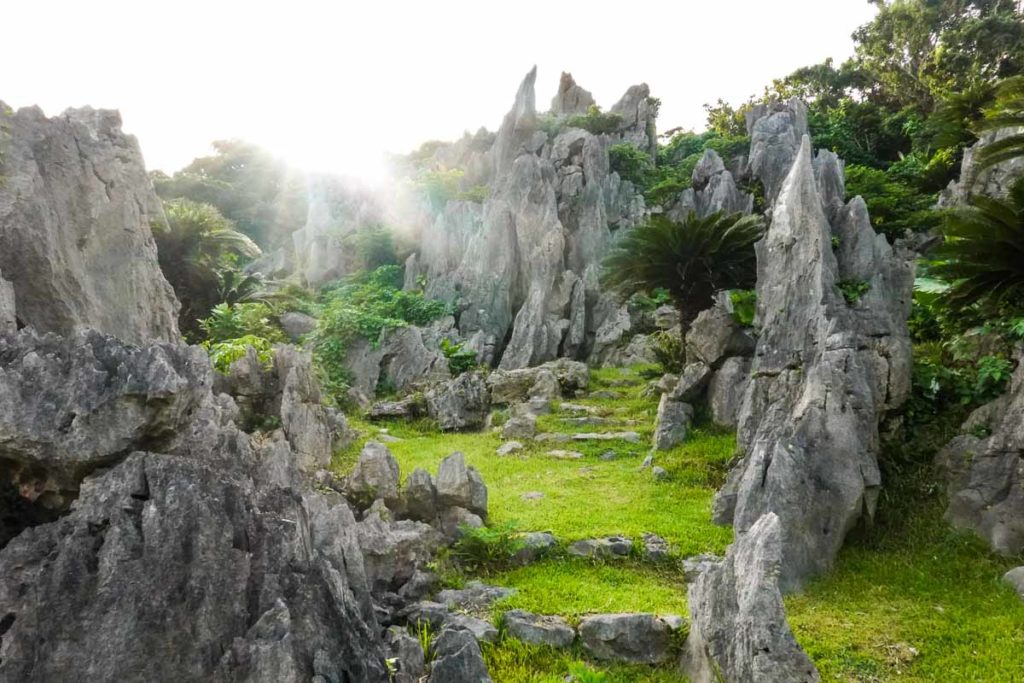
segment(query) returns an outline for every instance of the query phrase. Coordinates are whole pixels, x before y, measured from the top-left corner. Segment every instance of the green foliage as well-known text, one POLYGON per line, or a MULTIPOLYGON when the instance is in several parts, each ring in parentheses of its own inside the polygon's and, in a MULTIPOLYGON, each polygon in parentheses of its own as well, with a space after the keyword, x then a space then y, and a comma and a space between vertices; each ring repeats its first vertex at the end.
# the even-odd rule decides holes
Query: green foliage
POLYGON ((417 187, 421 191, 435 211, 441 210, 448 201, 455 199, 460 192, 461 182, 465 172, 460 169, 451 169, 449 170, 428 170, 421 173, 417 181, 417 187))
POLYGON ((231 364, 244 357, 250 347, 255 350, 260 361, 263 365, 269 367, 273 359, 272 341, 253 335, 244 335, 239 337, 220 342, 213 342, 207 341, 203 343, 210 357, 214 369, 225 374, 229 371, 231 364))
MULTIPOLYGON (((995 90, 995 104, 985 112, 984 118, 976 122, 975 129, 979 132, 997 131, 1007 128, 1024 128, 1024 75, 1019 75, 1000 82, 995 90)), ((978 156, 978 171, 999 163, 1017 158, 1024 157, 1024 132, 1017 132, 985 145, 978 156)))
POLYGON ((262 303, 244 303, 234 304, 220 303, 212 309, 210 316, 200 321, 200 326, 209 342, 213 343, 228 342, 242 337, 251 336, 262 338, 272 343, 286 341, 283 331, 272 321, 274 314, 270 307, 262 303))
POLYGON ((400 262, 392 231, 380 226, 376 226, 349 233, 342 238, 343 252, 353 254, 356 261, 349 266, 349 272, 373 271, 383 266, 397 266, 400 262))
POLYGON ((489 527, 485 526, 477 528, 468 525, 460 527, 461 536, 452 547, 453 555, 465 569, 476 572, 495 571, 511 566, 514 557, 524 546, 524 542, 517 532, 517 523, 509 521, 489 527))
POLYGON ((652 171, 653 165, 649 155, 628 142, 610 146, 608 152, 611 171, 618 173, 621 178, 630 182, 639 187, 644 187, 648 174, 652 171))
POLYGON ((629 301, 630 306, 643 311, 653 312, 661 306, 673 303, 668 290, 659 287, 652 290, 649 295, 644 292, 638 292, 632 295, 629 301))
POLYGON ((736 108, 719 98, 714 105, 708 104, 703 104, 707 117, 708 129, 722 136, 744 136, 746 132, 746 112, 753 106, 749 102, 736 108))
POLYGON ((474 368, 477 364, 476 357, 476 353, 471 350, 465 350, 462 343, 454 343, 447 338, 443 338, 440 343, 440 347, 448 362, 449 369, 453 376, 457 376, 474 368))
POLYGON ((692 132, 676 130, 672 132, 669 141, 658 149, 656 166, 652 169, 648 169, 642 176, 643 182, 640 186, 648 203, 655 205, 666 205, 675 200, 679 193, 692 186, 692 173, 706 149, 715 150, 727 164, 740 156, 747 154, 749 147, 749 137, 742 133, 736 135, 726 134, 713 130, 698 134, 692 132))
POLYGON ((178 323, 185 335, 194 336, 199 332, 198 321, 206 316, 219 301, 226 271, 236 270, 238 257, 254 257, 260 255, 260 249, 250 238, 234 229, 233 223, 220 214, 215 207, 182 199, 167 201, 164 206, 168 225, 154 224, 153 231, 158 250, 158 259, 164 276, 172 286, 182 305, 178 323))
POLYGON ((305 223, 307 208, 306 178, 260 147, 237 140, 222 140, 212 143, 216 154, 195 159, 187 166, 170 177, 160 172, 151 174, 157 194, 165 200, 184 199, 213 206, 242 232, 259 244, 266 246, 282 242, 305 223))
POLYGON ((756 260, 753 245, 763 235, 764 225, 760 216, 726 215, 720 212, 704 218, 691 214, 682 222, 675 222, 662 215, 656 215, 624 235, 605 258, 602 279, 609 288, 628 294, 662 288, 668 292, 679 310, 684 334, 699 312, 711 306, 716 291, 751 287, 756 275, 756 260))
POLYGON ((401 267, 388 265, 324 288, 321 292, 318 306, 320 310, 317 327, 312 336, 314 358, 322 372, 328 393, 339 401, 348 387, 348 374, 345 368, 345 358, 352 342, 361 337, 376 345, 383 331, 403 327, 409 324, 425 325, 447 312, 447 306, 442 302, 425 299, 421 292, 401 290, 403 277, 401 267))
POLYGON ((476 185, 458 193, 455 197, 457 200, 464 201, 468 201, 478 203, 482 203, 486 200, 490 193, 490 188, 486 185, 476 185))
POLYGON ((837 286, 847 303, 851 305, 858 303, 863 296, 870 290, 870 283, 862 280, 843 280, 837 283, 837 286))
POLYGON ((686 363, 684 342, 681 336, 672 334, 667 331, 660 331, 655 334, 653 350, 655 357, 663 372, 677 374, 681 373, 686 363))
POLYGON ((609 683, 610 679, 606 673, 593 669, 585 663, 577 661, 570 664, 568 671, 568 680, 572 683, 609 683))
POLYGON ((933 269, 936 275, 953 284, 947 297, 950 305, 961 308, 977 304, 990 311, 1006 305, 1022 310, 1024 303, 1024 179, 1020 179, 1011 189, 1009 196, 1004 200, 981 196, 972 197, 967 204, 948 210, 944 226, 945 243, 938 251, 933 269))
POLYGON ((586 114, 571 116, 564 125, 569 128, 580 128, 595 135, 608 134, 618 132, 622 125, 623 119, 619 114, 603 113, 598 105, 591 105, 586 114))
POLYGON ((848 198, 859 195, 864 197, 874 229, 893 239, 903 236, 905 231, 924 232, 938 225, 938 214, 932 208, 935 202, 935 193, 925 194, 898 177, 901 167, 893 165, 887 172, 866 166, 848 165, 846 169, 846 185, 848 198))
POLYGON ((756 312, 757 292, 753 289, 747 289, 745 290, 731 290, 729 294, 733 307, 733 315, 737 322, 746 327, 752 326, 756 312))

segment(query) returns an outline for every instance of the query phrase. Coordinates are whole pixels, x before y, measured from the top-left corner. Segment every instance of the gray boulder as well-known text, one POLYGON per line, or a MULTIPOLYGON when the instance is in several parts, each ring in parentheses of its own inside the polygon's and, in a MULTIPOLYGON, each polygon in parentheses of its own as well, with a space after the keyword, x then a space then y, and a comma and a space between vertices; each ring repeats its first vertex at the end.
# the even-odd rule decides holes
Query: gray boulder
POLYGON ((438 509, 437 492, 433 480, 428 471, 416 467, 408 476, 403 494, 404 507, 407 515, 412 519, 428 523, 432 523, 437 517, 438 509))
POLYGON ((504 612, 504 624, 509 635, 523 642, 557 648, 569 648, 575 640, 575 631, 564 618, 557 616, 550 616, 538 615, 522 610, 517 609, 504 612))
POLYGON ((668 450, 684 442, 686 438, 693 416, 693 409, 690 404, 673 400, 670 395, 664 394, 660 400, 656 417, 654 436, 654 449, 659 450, 668 450))
POLYGON ((279 345, 274 347, 274 368, 280 388, 280 411, 281 427, 292 449, 302 460, 302 468, 326 467, 330 462, 334 452, 352 442, 354 437, 343 415, 333 408, 325 406, 310 354, 290 346, 279 345))
POLYGON ((523 443, 514 440, 512 441, 508 441, 504 443, 496 449, 496 454, 499 456, 508 456, 515 452, 523 449, 524 447, 523 443))
POLYGON ((969 197, 978 195, 999 198, 1006 197, 1013 182, 1024 174, 1024 159, 1018 158, 1001 162, 983 170, 978 170, 977 155, 984 147, 1013 136, 1024 134, 1024 128, 1006 128, 985 133, 978 142, 965 150, 961 164, 961 172, 958 181, 951 181, 949 186, 940 196, 940 206, 952 206, 966 201, 969 197))
POLYGON ((280 316, 279 320, 281 327, 290 340, 295 343, 299 342, 307 335, 314 331, 317 325, 317 320, 311 316, 301 312, 295 311, 288 311, 280 316))
POLYGON ((701 361, 688 363, 675 385, 668 393, 670 399, 677 402, 692 403, 702 398, 712 377, 712 370, 707 364, 701 361))
POLYGON ((557 541, 551 533, 547 532, 530 532, 525 534, 521 537, 522 547, 516 552, 515 561, 519 564, 524 565, 529 564, 542 557, 552 550, 557 546, 557 541))
POLYGON ((441 431, 457 431, 481 428, 484 424, 490 405, 489 393, 485 381, 480 374, 473 372, 466 372, 453 379, 432 388, 426 394, 428 415, 437 421, 441 431))
POLYGON ((434 657, 429 678, 430 683, 491 683, 477 639, 468 630, 455 628, 445 628, 433 642, 434 657))
POLYGON ((476 580, 467 582, 463 588, 442 590, 436 597, 436 601, 447 606, 450 610, 455 609, 463 611, 479 612, 489 607, 494 603, 515 594, 517 590, 498 586, 488 585, 476 580))
POLYGON ((414 419, 425 415, 427 410, 423 395, 413 394, 402 399, 393 401, 380 401, 373 403, 367 413, 367 417, 374 421, 396 419, 414 419))
POLYGON ((446 507, 462 507, 482 517, 487 517, 487 489, 479 473, 475 468, 466 466, 464 455, 460 452, 455 452, 444 459, 440 464, 436 484, 439 504, 446 507))
POLYGON ((720 306, 716 305, 699 314, 686 337, 687 360, 702 362, 712 369, 717 369, 729 358, 735 356, 750 356, 754 353, 755 342, 749 334, 735 319, 733 315, 720 306))
POLYGON ((425 655, 418 639, 414 637, 404 628, 391 626, 386 633, 386 642, 390 652, 396 663, 396 674, 395 683, 417 683, 425 670, 425 655))
POLYGON ((477 515, 464 508, 455 506, 445 509, 441 514, 439 520, 441 530, 447 540, 454 541, 461 537, 465 527, 474 528, 481 528, 485 525, 483 519, 477 515))
POLYGON ((502 439, 525 440, 533 439, 536 434, 537 430, 537 420, 535 416, 527 414, 521 416, 509 418, 503 426, 502 425, 502 439))
POLYGON ((569 555, 588 558, 605 558, 626 557, 633 551, 633 543, 631 539, 620 536, 609 536, 611 537, 581 540, 571 544, 567 551, 569 555))
POLYGON ((602 660, 618 661, 653 665, 667 661, 671 654, 671 630, 668 624, 651 614, 621 613, 623 614, 603 614, 585 617, 579 623, 579 635, 584 648, 593 656, 602 660))
POLYGON ((1024 363, 1020 363, 1011 380, 1007 394, 972 415, 965 427, 984 427, 990 435, 984 439, 967 433, 954 438, 937 456, 937 463, 947 482, 948 500, 946 518, 954 527, 971 531, 985 541, 994 552, 1013 556, 1024 550, 1024 482, 1020 454, 1024 449, 1024 363))
POLYGON ((1010 570, 1004 574, 1002 578, 1003 582, 1011 586, 1017 593, 1020 598, 1024 601, 1024 565, 1010 570))
POLYGON ((358 545, 363 555, 367 582, 374 594, 381 594, 399 589, 433 558, 443 542, 440 533, 427 524, 410 520, 388 522, 375 512, 370 512, 357 526, 358 545))
POLYGON ((359 508, 366 509, 375 499, 382 499, 391 509, 399 504, 399 487, 400 475, 397 461, 386 446, 379 442, 370 440, 365 444, 355 467, 348 479, 346 489, 346 497, 359 508))
POLYGON ((120 114, 111 110, 69 109, 59 116, 47 119, 37 106, 13 111, 0 101, 0 129, 4 130, 3 156, 0 160, 0 272, 13 286, 18 321, 39 331, 70 335, 87 327, 138 345, 150 340, 178 342, 178 301, 159 268, 151 226, 166 230, 166 218, 146 172, 136 139, 121 132, 120 114))
POLYGON ((820 678, 816 668, 797 643, 785 619, 784 607, 777 579, 783 559, 780 520, 774 513, 767 513, 728 549, 724 561, 707 566, 690 586, 688 596, 691 619, 683 662, 685 672, 694 683, 710 683, 721 679, 739 683, 758 683, 762 681, 817 682, 820 678))

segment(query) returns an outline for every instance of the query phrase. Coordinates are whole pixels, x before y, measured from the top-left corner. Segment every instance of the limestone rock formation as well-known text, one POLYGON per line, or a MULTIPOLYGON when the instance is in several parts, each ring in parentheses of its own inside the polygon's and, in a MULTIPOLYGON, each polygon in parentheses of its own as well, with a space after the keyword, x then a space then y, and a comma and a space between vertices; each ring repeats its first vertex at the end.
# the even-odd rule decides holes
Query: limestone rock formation
POLYGON ((684 670, 694 683, 707 683, 723 680, 733 683, 759 683, 763 681, 775 681, 791 683, 814 683, 821 680, 816 668, 797 643, 786 621, 778 577, 783 562, 780 519, 773 513, 766 513, 729 548, 722 562, 705 562, 703 570, 688 589, 691 623, 683 659, 684 670))
POLYGON ((769 206, 774 205, 800 149, 802 138, 808 134, 806 105, 798 99, 792 99, 785 102, 773 102, 755 105, 746 114, 747 131, 751 138, 748 168, 751 175, 763 183, 766 200, 769 206))
POLYGON ((584 89, 577 84, 570 73, 563 72, 560 78, 558 90, 551 103, 550 112, 555 115, 562 115, 585 114, 591 105, 597 104, 590 92, 584 89))
POLYGON ((948 206, 963 202, 972 195, 979 195, 1000 198, 1005 197, 1014 181, 1024 175, 1024 158, 1019 158, 999 163, 985 170, 979 170, 976 159, 980 150, 994 142, 1011 136, 1024 134, 1024 129, 1016 128, 1009 128, 987 133, 976 143, 965 150, 961 165, 961 173, 958 181, 951 181, 949 186, 940 197, 940 205, 948 206))
POLYGON ((6 529, 0 555, 0 598, 5 614, 0 673, 1 680, 307 680, 317 676, 335 680, 387 681, 386 652, 373 609, 354 519, 347 504, 332 503, 309 487, 302 465, 322 460, 295 452, 282 430, 257 443, 235 427, 238 411, 229 396, 213 396, 210 364, 202 349, 161 343, 136 348, 91 331, 64 338, 25 330, 3 340, 0 362, 4 402, 0 409, 0 487, 15 486, 23 503, 55 513, 35 520, 23 515, 23 529, 6 529))
MULTIPOLYGON (((534 94, 535 69, 523 80, 512 108, 489 146, 486 139, 476 150, 461 142, 436 152, 437 163, 451 163, 453 154, 474 183, 486 183, 490 192, 482 203, 449 200, 423 233, 415 268, 426 280, 426 296, 458 301, 457 330, 481 361, 509 370, 537 365, 559 357, 586 357, 600 325, 619 308, 601 295, 597 277, 600 261, 611 243, 613 231, 634 225, 645 213, 642 196, 609 169, 608 147, 625 140, 647 149, 653 142, 654 110, 646 86, 633 87, 613 110, 619 110, 624 122, 619 133, 597 136, 579 128, 568 128, 551 136, 539 129, 534 94)), ((568 113, 588 98, 567 76, 552 113, 568 113)))
POLYGON ((949 498, 946 517, 956 528, 969 530, 985 540, 994 551, 1006 555, 1015 555, 1024 550, 1024 460, 1020 457, 1024 449, 1024 361, 1013 374, 1008 393, 976 411, 968 421, 968 425, 986 430, 989 436, 985 438, 965 433, 953 439, 937 456, 937 462, 947 478, 949 498))
POLYGON ((913 273, 913 255, 899 246, 894 248, 872 230, 864 202, 857 197, 828 220, 814 172, 809 140, 805 137, 786 174, 780 175, 776 167, 790 159, 792 140, 806 129, 802 105, 792 102, 766 109, 751 124, 754 135, 751 164, 769 189, 784 176, 774 197, 772 220, 766 237, 757 245, 758 269, 756 326, 760 330, 749 383, 738 420, 738 443, 744 454, 715 500, 715 521, 732 524, 740 540, 766 512, 778 515, 782 552, 780 585, 787 590, 828 569, 852 526, 873 512, 880 480, 877 462, 879 421, 885 412, 899 406, 909 391, 910 346, 907 328, 913 273), (847 302, 837 286, 842 281, 867 282, 868 290, 857 302, 847 302), (832 236, 838 237, 839 247, 833 251, 832 236))
MULTIPOLYGON (((89 328, 138 344, 150 340, 174 341, 178 339, 177 318, 179 304, 159 268, 151 228, 166 229, 166 218, 146 173, 136 139, 122 133, 119 113, 106 110, 70 109, 58 117, 46 118, 38 107, 13 111, 0 101, 0 129, 5 130, 0 167, 0 272, 14 287, 17 321, 38 331, 66 334, 89 328)), ((11 318, 10 298, 0 290, 0 320, 11 318)))
POLYGON ((736 213, 748 214, 752 212, 754 199, 753 195, 740 190, 732 173, 726 169, 724 162, 714 150, 707 149, 692 173, 692 186, 683 191, 668 210, 668 216, 677 221, 683 221, 691 212, 703 217, 721 211, 727 214, 736 213))

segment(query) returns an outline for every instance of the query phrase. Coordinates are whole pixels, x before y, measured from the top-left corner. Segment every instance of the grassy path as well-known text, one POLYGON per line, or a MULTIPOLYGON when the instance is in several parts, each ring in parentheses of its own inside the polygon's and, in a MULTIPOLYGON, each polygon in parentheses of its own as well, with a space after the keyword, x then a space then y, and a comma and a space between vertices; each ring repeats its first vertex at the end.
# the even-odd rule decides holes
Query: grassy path
MULTIPOLYGON (((648 452, 658 398, 646 391, 647 381, 634 369, 592 370, 590 391, 599 397, 570 399, 588 412, 559 408, 538 419, 538 432, 559 433, 636 431, 640 441, 524 442, 524 449, 504 457, 494 452, 503 443, 497 431, 443 435, 427 423, 356 424, 369 439, 382 427, 399 440, 388 445, 400 463, 403 478, 418 466, 435 473, 439 462, 453 451, 461 451, 489 485, 491 525, 514 524, 519 531, 551 531, 563 545, 576 540, 619 534, 638 540, 645 531, 663 536, 672 545, 673 561, 655 564, 637 558, 603 561, 576 559, 557 553, 532 565, 494 572, 482 577, 486 582, 517 588, 517 593, 494 607, 493 618, 512 608, 565 616, 573 624, 587 614, 605 612, 645 612, 686 615, 686 585, 677 559, 705 552, 721 554, 731 539, 731 530, 710 524, 710 504, 735 448, 734 435, 696 428, 685 445, 655 456, 655 463, 668 471, 668 478, 659 481, 639 465, 648 452), (583 458, 559 461, 545 454, 552 449, 579 451, 583 458)), ((887 529, 883 540, 856 540, 843 553, 836 571, 812 584, 804 594, 786 597, 787 610, 794 632, 828 681, 1024 681, 1024 602, 998 581, 1001 574, 1024 559, 995 559, 976 542, 951 532, 941 520, 941 503, 936 499, 915 512, 899 529, 887 529)), ((580 649, 557 651, 504 638, 483 648, 494 680, 499 683, 562 682, 571 671, 580 682, 655 683, 683 680, 673 667, 606 666, 588 660, 580 649)), ((361 442, 336 457, 334 468, 346 473, 357 459, 361 442)))

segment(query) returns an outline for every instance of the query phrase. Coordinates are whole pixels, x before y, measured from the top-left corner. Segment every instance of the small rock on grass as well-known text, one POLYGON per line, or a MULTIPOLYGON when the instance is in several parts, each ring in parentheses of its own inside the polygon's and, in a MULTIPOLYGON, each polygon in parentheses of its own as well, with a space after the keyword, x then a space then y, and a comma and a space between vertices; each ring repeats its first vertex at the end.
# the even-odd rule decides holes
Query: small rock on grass
POLYGON ((562 450, 556 450, 558 449, 549 451, 546 453, 549 457, 568 460, 575 459, 580 459, 584 457, 582 453, 574 451, 562 450))
POLYGON ((1021 599, 1024 600, 1024 565, 1010 570, 1003 577, 1003 581, 1013 587, 1016 591, 1021 599))
POLYGON ((663 480, 668 478, 668 472, 663 468, 659 466, 654 466, 652 469, 652 473, 653 477, 657 480, 663 480))
POLYGON ((640 439, 640 435, 636 432, 632 431, 625 431, 623 432, 608 432, 586 433, 578 433, 571 436, 573 440, 581 441, 596 440, 601 441, 618 440, 622 440, 634 443, 638 443, 640 439))
POLYGON ((609 450, 603 452, 599 457, 600 460, 605 461, 610 461, 616 459, 617 455, 616 451, 609 450))
POLYGON ((496 454, 500 456, 506 456, 511 454, 524 448, 524 445, 518 441, 509 441, 496 448, 496 454))
POLYGON ((521 499, 525 501, 539 500, 545 497, 544 493, 536 491, 529 491, 531 492, 526 492, 521 495, 521 499))
POLYGON ((644 459, 641 464, 640 468, 645 469, 651 466, 653 462, 653 454, 648 454, 644 459))
POLYGON ((633 549, 633 543, 631 539, 620 536, 611 536, 609 537, 577 541, 570 545, 567 552, 572 556, 589 558, 602 557, 606 558, 615 557, 627 557, 633 549))
POLYGON ((668 542, 663 538, 657 535, 650 533, 643 533, 642 538, 645 558, 654 561, 661 561, 667 559, 670 550, 668 542))
POLYGON ((598 659, 650 664, 658 664, 669 659, 671 647, 670 628, 664 621, 650 614, 626 614, 603 614, 586 617, 580 622, 579 633, 585 649, 598 659))
POLYGON ((446 589, 437 594, 436 602, 446 605, 449 609, 480 610, 489 607, 492 603, 511 596, 516 593, 516 589, 486 584, 480 581, 474 580, 467 582, 462 589, 446 589))
POLYGON ((552 550, 558 544, 555 538, 550 532, 530 532, 521 536, 522 546, 515 556, 515 561, 521 565, 526 565, 532 563, 552 550))
POLYGON ((562 617, 539 615, 519 609, 506 612, 504 616, 504 623, 509 634, 513 637, 526 643, 541 645, 545 645, 556 648, 566 648, 572 645, 575 638, 575 631, 562 617))

